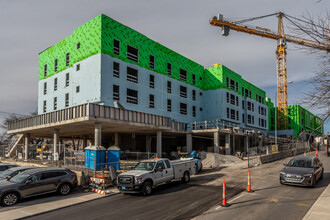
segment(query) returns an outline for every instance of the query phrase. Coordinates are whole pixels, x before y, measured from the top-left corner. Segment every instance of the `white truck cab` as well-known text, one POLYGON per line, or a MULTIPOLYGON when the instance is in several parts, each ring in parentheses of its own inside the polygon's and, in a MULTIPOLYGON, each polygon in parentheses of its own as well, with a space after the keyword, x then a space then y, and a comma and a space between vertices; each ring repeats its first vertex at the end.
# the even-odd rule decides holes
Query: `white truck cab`
POLYGON ((188 159, 184 159, 171 161, 167 159, 163 158, 154 159, 146 160, 140 162, 130 171, 118 175, 117 180, 117 185, 119 190, 123 193, 139 193, 141 192, 145 195, 150 195, 153 187, 176 179, 180 179, 184 182, 189 182, 191 175, 195 174, 196 169, 194 160, 188 159))

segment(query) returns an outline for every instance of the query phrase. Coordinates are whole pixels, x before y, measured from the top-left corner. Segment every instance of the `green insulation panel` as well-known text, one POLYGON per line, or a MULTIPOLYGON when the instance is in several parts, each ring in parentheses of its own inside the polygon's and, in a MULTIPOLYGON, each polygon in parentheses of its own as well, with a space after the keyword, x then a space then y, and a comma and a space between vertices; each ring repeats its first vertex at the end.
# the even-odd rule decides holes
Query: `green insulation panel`
POLYGON ((265 101, 265 104, 268 108, 268 130, 275 130, 275 110, 274 105, 271 100, 271 99, 267 97, 265 101))

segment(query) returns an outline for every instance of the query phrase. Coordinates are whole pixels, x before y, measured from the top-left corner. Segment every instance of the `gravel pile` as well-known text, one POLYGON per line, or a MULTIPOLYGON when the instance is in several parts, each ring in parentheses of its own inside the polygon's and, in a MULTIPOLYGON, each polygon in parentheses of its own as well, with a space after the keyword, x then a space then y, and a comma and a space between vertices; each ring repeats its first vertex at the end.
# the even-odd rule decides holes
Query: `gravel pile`
POLYGON ((201 154, 203 167, 208 168, 213 168, 222 166, 226 165, 241 163, 242 161, 241 159, 231 155, 223 155, 215 153, 206 152, 202 152, 201 154))

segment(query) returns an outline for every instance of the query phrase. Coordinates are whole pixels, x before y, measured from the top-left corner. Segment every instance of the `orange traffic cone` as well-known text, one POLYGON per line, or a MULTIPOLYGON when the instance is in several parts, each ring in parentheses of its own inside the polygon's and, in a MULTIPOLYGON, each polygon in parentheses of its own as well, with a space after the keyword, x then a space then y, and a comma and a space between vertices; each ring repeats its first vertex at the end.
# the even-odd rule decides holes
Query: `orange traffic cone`
POLYGON ((251 189, 251 179, 250 170, 248 170, 248 183, 247 192, 253 192, 251 189))
POLYGON ((318 157, 318 149, 316 147, 316 152, 315 156, 318 157))
POLYGON ((223 181, 223 197, 221 206, 224 207, 226 207, 231 206, 227 203, 226 196, 226 191, 225 178, 223 181))
POLYGON ((306 149, 304 152, 304 156, 306 156, 306 149))

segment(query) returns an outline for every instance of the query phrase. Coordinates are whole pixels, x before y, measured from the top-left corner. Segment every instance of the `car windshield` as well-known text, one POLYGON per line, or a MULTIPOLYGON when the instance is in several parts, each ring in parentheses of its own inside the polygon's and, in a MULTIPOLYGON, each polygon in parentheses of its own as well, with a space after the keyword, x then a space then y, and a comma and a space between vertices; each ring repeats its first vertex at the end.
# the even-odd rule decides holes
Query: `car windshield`
POLYGON ((137 164, 134 168, 134 170, 145 170, 149 171, 153 170, 154 167, 156 163, 154 162, 141 162, 137 164))
POLYGON ((13 171, 9 169, 6 170, 0 173, 0 178, 5 178, 11 175, 14 171, 13 171))
POLYGON ((9 180, 10 182, 19 183, 23 182, 24 180, 30 176, 31 176, 30 174, 26 173, 23 172, 23 173, 18 174, 13 177, 9 180))
POLYGON ((312 160, 308 159, 292 159, 288 164, 288 166, 293 167, 297 167, 310 168, 314 167, 312 165, 312 160))

